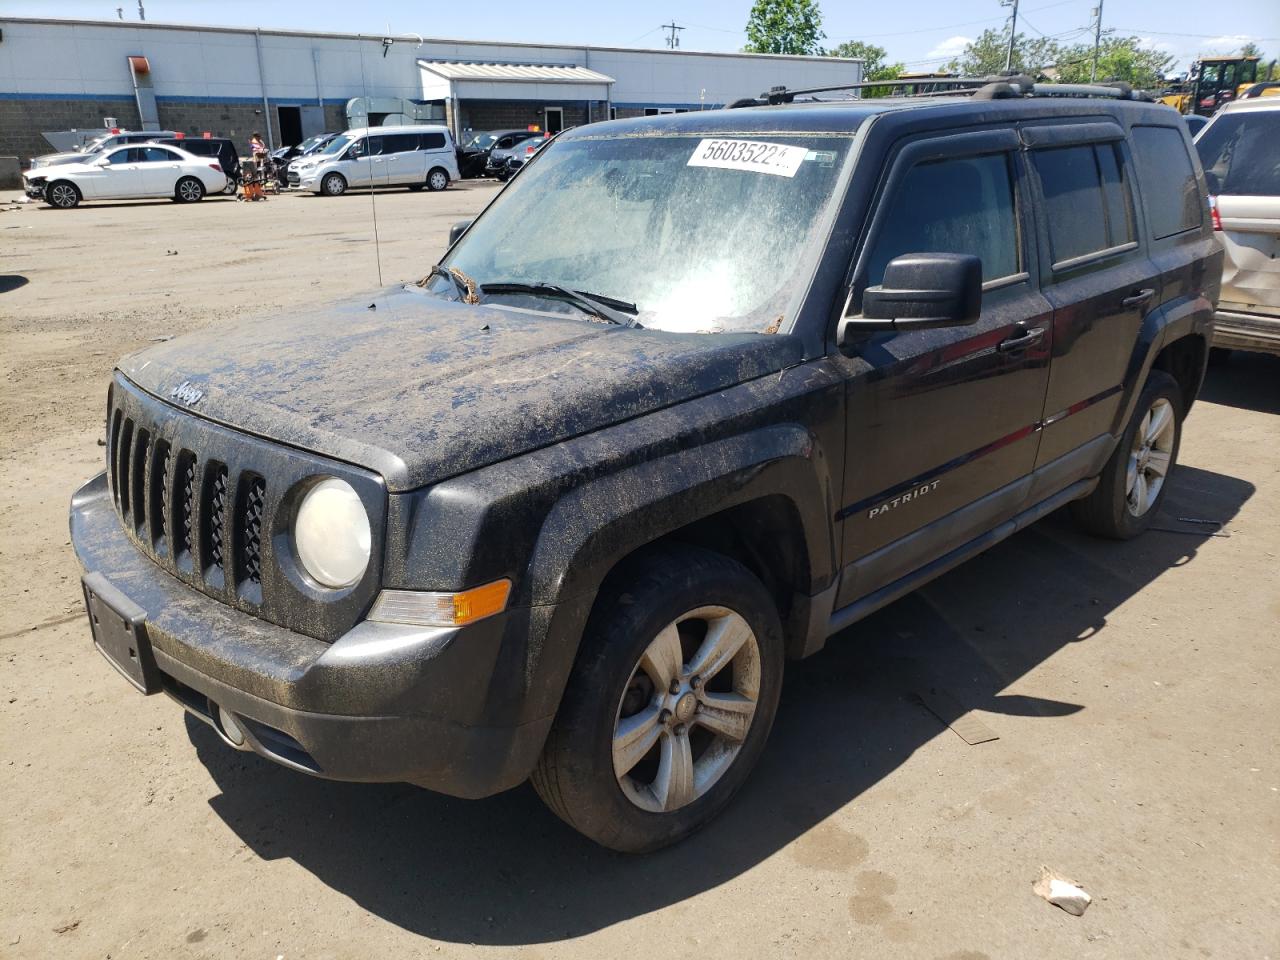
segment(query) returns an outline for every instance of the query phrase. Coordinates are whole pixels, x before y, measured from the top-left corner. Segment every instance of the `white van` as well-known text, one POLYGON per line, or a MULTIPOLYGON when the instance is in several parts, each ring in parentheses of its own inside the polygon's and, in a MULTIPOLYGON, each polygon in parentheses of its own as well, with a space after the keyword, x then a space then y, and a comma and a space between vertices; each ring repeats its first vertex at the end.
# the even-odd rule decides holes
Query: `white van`
POLYGON ((322 151, 294 162, 288 169, 287 178, 291 186, 330 196, 338 196, 353 188, 405 186, 412 190, 427 188, 434 191, 444 190, 452 180, 459 178, 455 145, 447 127, 438 125, 408 125, 350 129, 331 141, 322 151))

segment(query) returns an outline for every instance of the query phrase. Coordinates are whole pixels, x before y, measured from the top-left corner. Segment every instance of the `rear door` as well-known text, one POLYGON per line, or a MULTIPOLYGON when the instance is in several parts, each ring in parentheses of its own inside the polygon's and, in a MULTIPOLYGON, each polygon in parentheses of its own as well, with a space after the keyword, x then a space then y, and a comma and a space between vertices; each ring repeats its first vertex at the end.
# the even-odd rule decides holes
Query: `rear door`
POLYGON ((889 260, 904 253, 969 253, 982 258, 984 282, 981 317, 974 326, 874 334, 858 345, 848 381, 847 465, 842 510, 845 568, 836 605, 845 606, 1010 518, 1023 504, 1036 452, 1036 427, 1042 415, 1050 347, 1049 306, 1037 291, 1025 168, 1014 129, 930 136, 906 142, 890 160, 854 280, 855 301, 865 287, 879 283, 889 260))
POLYGON ((385 182, 390 185, 421 184, 425 178, 423 167, 422 154, 419 149, 419 135, 414 133, 384 135, 381 159, 385 182))
POLYGON ((150 145, 136 148, 142 191, 148 196, 172 196, 175 192, 176 184, 182 173, 181 156, 160 146, 150 145))
POLYGON ((1221 236, 1226 252, 1219 309, 1233 313, 1255 314, 1280 320, 1280 107, 1242 107, 1220 113, 1195 143, 1222 224, 1221 236))
POLYGON ((1056 465, 1045 472, 1062 487, 1095 471, 1100 457, 1110 450, 1109 438, 1125 398, 1122 391, 1135 354, 1140 329, 1147 314, 1159 306, 1161 283, 1141 238, 1132 187, 1132 159, 1126 148, 1123 129, 1113 121, 1091 119, 1070 124, 1031 124, 1022 129, 1038 198, 1038 226, 1042 288, 1053 307, 1053 352, 1037 466, 1056 465))

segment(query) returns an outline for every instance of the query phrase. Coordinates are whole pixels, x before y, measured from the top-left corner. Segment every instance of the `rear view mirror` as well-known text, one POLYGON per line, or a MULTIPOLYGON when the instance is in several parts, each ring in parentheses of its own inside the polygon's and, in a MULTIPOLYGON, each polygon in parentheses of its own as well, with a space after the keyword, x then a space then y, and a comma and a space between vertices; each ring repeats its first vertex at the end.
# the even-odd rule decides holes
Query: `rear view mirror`
POLYGON ((449 247, 452 247, 470 226, 473 221, 469 219, 456 222, 451 227, 449 233, 449 247))
POLYGON ((843 346, 861 333, 873 331, 936 328, 973 324, 979 319, 982 296, 982 266, 980 258, 972 255, 948 253, 917 253, 898 256, 887 265, 882 282, 863 291, 861 315, 847 316, 841 320, 838 330, 838 344, 843 346))

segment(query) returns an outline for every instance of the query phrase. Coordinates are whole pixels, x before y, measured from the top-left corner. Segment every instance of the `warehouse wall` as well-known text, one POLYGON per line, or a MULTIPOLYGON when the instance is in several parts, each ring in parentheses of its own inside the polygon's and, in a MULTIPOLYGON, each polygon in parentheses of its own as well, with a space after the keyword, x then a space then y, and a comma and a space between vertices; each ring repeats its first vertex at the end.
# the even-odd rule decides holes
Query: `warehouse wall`
POLYGON ((266 128, 260 113, 264 91, 272 105, 324 102, 326 114, 342 126, 340 104, 355 96, 423 98, 417 59, 491 62, 577 64, 615 77, 611 101, 628 112, 650 106, 713 106, 778 85, 800 86, 855 82, 861 78, 861 62, 826 58, 683 52, 399 38, 384 53, 381 37, 182 27, 171 25, 0 17, 0 153, 29 156, 49 150, 39 131, 102 126, 102 117, 115 116, 125 125, 138 126, 126 56, 145 55, 151 64, 161 123, 190 132, 206 130, 239 137, 247 130, 266 128), (263 66, 260 77, 257 45, 260 41, 263 66))

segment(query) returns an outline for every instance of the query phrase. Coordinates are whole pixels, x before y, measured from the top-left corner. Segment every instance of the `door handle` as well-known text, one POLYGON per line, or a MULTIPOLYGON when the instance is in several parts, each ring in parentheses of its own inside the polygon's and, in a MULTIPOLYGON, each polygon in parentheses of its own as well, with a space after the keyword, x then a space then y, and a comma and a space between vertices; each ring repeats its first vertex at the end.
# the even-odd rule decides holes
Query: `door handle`
POLYGON ((1003 353, 1009 353, 1023 350, 1041 341, 1045 332, 1045 328, 1026 328, 1020 326, 1018 334, 1002 341, 997 346, 997 351, 1003 353))
POLYGON ((1127 308, 1139 306, 1146 303, 1155 296, 1155 290, 1151 288, 1143 288, 1126 297, 1121 300, 1121 306, 1127 308))

